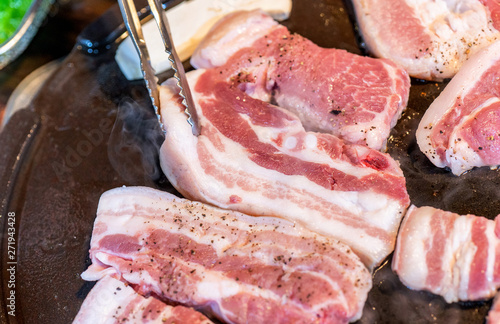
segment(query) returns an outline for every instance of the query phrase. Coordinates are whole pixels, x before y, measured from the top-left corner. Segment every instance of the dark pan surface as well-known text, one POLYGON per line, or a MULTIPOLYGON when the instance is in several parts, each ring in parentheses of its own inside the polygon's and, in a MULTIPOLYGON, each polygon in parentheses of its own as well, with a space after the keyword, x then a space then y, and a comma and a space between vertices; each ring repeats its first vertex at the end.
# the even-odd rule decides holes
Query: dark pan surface
MULTIPOLYGON (((140 82, 128 83, 113 60, 115 46, 106 46, 119 33, 120 17, 115 7, 83 33, 77 45, 29 108, 14 115, 0 137, 0 182, 2 250, 1 308, 0 319, 2 323, 71 323, 92 284, 82 281, 79 276, 89 264, 88 253, 91 232, 99 197, 105 190, 124 185, 143 185, 175 192, 159 169, 157 151, 161 138, 148 102, 147 92, 140 82), (6 216, 15 212, 16 232, 15 317, 7 315, 6 300, 10 296, 7 251, 8 240, 6 216), (98 51, 87 51, 85 39, 91 40, 98 51)), ((445 170, 435 168, 418 149, 415 139, 415 129, 424 111, 446 85, 413 80, 408 108, 392 133, 387 152, 399 161, 405 174, 412 203, 418 206, 428 205, 462 214, 471 213, 494 218, 500 211, 500 173, 486 168, 474 170, 460 177, 455 177, 445 170)), ((390 259, 374 274, 374 287, 370 294, 360 323, 483 323, 492 301, 446 305, 444 300, 429 293, 412 291, 404 287, 390 269, 390 259)), ((364 53, 355 30, 349 6, 341 0, 295 0, 292 15, 284 25, 324 47, 342 48, 357 54, 364 53)))

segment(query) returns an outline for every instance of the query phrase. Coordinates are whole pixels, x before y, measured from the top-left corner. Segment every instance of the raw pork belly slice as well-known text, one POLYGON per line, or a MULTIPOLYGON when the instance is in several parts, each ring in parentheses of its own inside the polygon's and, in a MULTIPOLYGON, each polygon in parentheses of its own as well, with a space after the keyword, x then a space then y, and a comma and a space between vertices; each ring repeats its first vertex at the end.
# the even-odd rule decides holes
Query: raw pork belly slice
POLYGON ((103 194, 100 200, 92 236, 90 255, 93 263, 82 276, 85 280, 95 280, 106 274, 118 275, 144 293, 214 312, 221 320, 232 323, 345 323, 359 319, 371 284, 371 274, 349 247, 301 228, 287 221, 270 217, 254 217, 178 198, 168 193, 144 187, 130 187, 111 190, 103 194))
POLYGON ((470 56, 498 39, 500 35, 500 5, 497 0, 353 0, 354 5, 360 30, 369 49, 375 56, 390 59, 404 67, 411 76, 428 80, 440 80, 453 77, 470 56))
POLYGON ((180 102, 174 80, 161 87, 162 119, 167 131, 165 140, 160 150, 160 160, 163 171, 175 188, 187 198, 254 215, 278 216, 301 224, 316 232, 338 239, 355 250, 370 268, 378 264, 393 250, 398 226, 409 201, 402 172, 397 162, 388 155, 361 145, 345 145, 343 141, 329 134, 306 132, 297 117, 283 109, 252 98, 236 87, 231 87, 226 83, 217 81, 217 69, 191 71, 188 75, 201 127, 201 137, 193 136, 180 102))
POLYGON ((462 216, 430 207, 419 207, 411 206, 403 221, 398 238, 393 260, 392 268, 399 276, 402 282, 412 289, 421 290, 426 290, 444 297, 447 302, 465 301, 487 299, 493 297, 500 285, 500 240, 498 236, 500 229, 498 217, 495 221, 472 215, 462 216))
POLYGON ((198 68, 217 68, 221 78, 229 80, 253 97, 269 102, 272 96, 278 105, 296 114, 302 122, 306 130, 328 132, 340 137, 351 143, 363 144, 375 149, 380 150, 384 148, 391 129, 396 123, 407 103, 410 83, 407 73, 390 61, 360 56, 342 50, 321 48, 299 35, 293 35, 283 26, 278 24, 270 17, 259 11, 243 12, 228 15, 215 26, 196 50, 191 60, 192 65, 198 68))
POLYGON ((488 313, 486 324, 500 324, 500 294, 497 294, 493 302, 493 304, 489 312, 488 313))
POLYGON ((500 41, 484 49, 469 60, 428 109, 422 118, 416 134, 418 144, 422 152, 438 167, 449 167, 456 176, 474 167, 487 166, 496 166, 500 164, 500 55, 500 41))
POLYGON ((213 323, 202 314, 192 309, 186 307, 180 306, 175 307, 167 305, 153 297, 146 298, 136 293, 133 288, 110 276, 106 276, 99 280, 88 295, 74 321, 73 324, 82 324, 145 323, 157 324, 172 323, 207 324, 213 323))

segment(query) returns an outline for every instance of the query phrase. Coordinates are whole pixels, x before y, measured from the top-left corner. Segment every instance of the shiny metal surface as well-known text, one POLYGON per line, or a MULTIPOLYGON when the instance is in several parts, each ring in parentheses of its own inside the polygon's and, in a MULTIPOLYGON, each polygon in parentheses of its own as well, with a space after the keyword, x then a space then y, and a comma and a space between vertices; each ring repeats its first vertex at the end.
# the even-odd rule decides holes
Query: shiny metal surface
MULTIPOLYGON (((177 79, 177 85, 179 88, 179 92, 183 99, 182 103, 185 107, 185 112, 187 116, 187 122, 191 125, 192 131, 195 136, 199 136, 199 126, 193 99, 191 94, 182 63, 177 54, 173 43, 169 25, 167 18, 161 5, 158 0, 148 0, 150 9, 156 21, 169 60, 175 73, 173 77, 177 79)), ((158 84, 158 79, 155 74, 146 45, 140 22, 135 5, 133 0, 118 0, 119 5, 125 22, 125 25, 139 55, 144 79, 151 98, 152 103, 161 128, 165 132, 161 117, 158 84)))
POLYGON ((199 125, 194 103, 190 89, 185 73, 183 65, 175 49, 172 39, 170 28, 167 17, 159 1, 160 0, 148 0, 150 8, 158 26, 165 48, 166 53, 169 55, 169 61, 171 62, 173 70, 175 71, 174 76, 177 80, 177 85, 180 89, 180 95, 184 98, 182 104, 186 107, 185 112, 188 117, 188 122, 192 128, 193 135, 198 136, 200 133, 200 125, 199 125))
POLYGON ((137 14, 137 10, 133 0, 117 0, 128 32, 134 44, 140 58, 140 62, 144 80, 150 96, 152 104, 161 127, 163 131, 165 130, 161 121, 160 106, 158 84, 158 79, 156 76, 155 70, 153 69, 142 30, 140 20, 137 14))

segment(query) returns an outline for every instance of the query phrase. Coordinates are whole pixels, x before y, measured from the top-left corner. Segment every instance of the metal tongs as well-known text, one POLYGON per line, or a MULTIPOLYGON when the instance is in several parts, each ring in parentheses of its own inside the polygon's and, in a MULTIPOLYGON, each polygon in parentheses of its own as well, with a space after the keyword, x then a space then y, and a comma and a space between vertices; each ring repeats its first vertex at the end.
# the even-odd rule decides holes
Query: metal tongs
MULTIPOLYGON (((159 0, 148 0, 148 4, 156 22, 165 47, 165 51, 169 56, 169 60, 175 73, 174 76, 177 80, 177 85, 180 89, 179 93, 183 98, 182 104, 185 106, 185 112, 187 116, 187 121, 191 126, 193 135, 198 136, 200 131, 195 107, 182 63, 175 50, 167 18, 159 0)), ((161 120, 159 96, 158 81, 150 61, 150 57, 146 45, 137 11, 133 0, 118 0, 120 8, 126 27, 139 55, 144 79, 151 98, 154 109, 163 132, 165 132, 164 126, 161 120)))

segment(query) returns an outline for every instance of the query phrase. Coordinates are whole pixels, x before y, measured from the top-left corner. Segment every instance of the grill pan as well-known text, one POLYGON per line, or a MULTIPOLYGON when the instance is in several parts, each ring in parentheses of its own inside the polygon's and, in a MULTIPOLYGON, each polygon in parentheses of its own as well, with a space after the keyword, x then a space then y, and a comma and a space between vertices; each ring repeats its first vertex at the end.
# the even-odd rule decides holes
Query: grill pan
MULTIPOLYGON (((89 265, 88 251, 93 223, 99 197, 105 190, 124 185, 144 185, 178 194, 160 172, 157 151, 162 139, 145 87, 141 82, 130 82, 125 79, 114 60, 117 40, 125 30, 117 5, 83 31, 71 53, 28 107, 12 116, 0 137, 0 185, 1 213, 0 223, 2 252, 0 314, 0 323, 70 323, 93 284, 82 280, 79 276, 89 265), (16 317, 8 316, 9 279, 8 236, 8 213, 15 213, 15 295, 16 317)), ((419 150, 415 138, 416 127, 425 110, 447 84, 413 80, 408 107, 392 132, 388 144, 388 153, 400 163, 406 178, 408 190, 412 203, 418 206, 428 205, 462 214, 472 213, 493 219, 500 211, 500 172, 481 167, 457 178, 446 170, 435 168, 419 150)), ((446 304, 442 297, 407 289, 390 270, 390 258, 374 273, 374 286, 368 297, 360 323, 483 323, 492 301, 446 304)), ((350 2, 339 0, 294 0, 291 18, 283 23, 292 31, 307 37, 320 46, 340 48, 353 53, 367 55, 357 31, 350 2)), ((167 5, 172 6, 181 1, 168 1, 167 5)))

